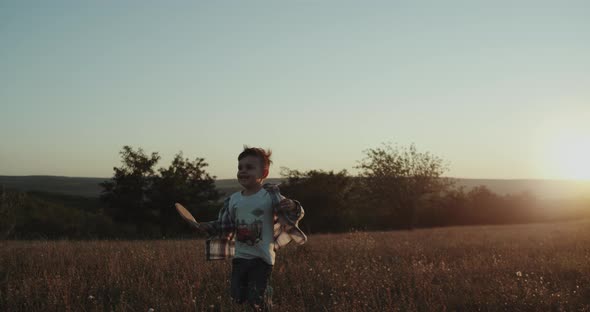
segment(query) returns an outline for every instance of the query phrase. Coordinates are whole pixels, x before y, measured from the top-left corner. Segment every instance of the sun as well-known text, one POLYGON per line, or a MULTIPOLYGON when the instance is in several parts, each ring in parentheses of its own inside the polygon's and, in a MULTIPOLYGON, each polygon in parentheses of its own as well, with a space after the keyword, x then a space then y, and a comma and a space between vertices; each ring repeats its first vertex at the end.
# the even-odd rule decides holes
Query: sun
POLYGON ((563 179, 590 180, 590 134, 570 131, 564 132, 554 138, 550 144, 547 152, 548 160, 554 176, 563 179))

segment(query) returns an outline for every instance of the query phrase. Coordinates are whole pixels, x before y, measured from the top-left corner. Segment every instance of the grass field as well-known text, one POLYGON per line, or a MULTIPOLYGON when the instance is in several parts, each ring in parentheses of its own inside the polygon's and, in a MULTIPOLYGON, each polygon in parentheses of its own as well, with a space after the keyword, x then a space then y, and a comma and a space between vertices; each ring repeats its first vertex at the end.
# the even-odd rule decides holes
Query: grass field
MULTIPOLYGON (((383 232, 319 235, 311 236, 308 244, 297 247, 293 245, 279 251, 272 279, 274 308, 278 311, 485 311, 508 310, 535 311, 590 311, 590 221, 564 223, 502 226, 461 227, 400 232, 383 232)), ((64 241, 0 242, 0 311, 147 311, 151 308, 157 311, 241 311, 238 307, 232 306, 227 296, 230 262, 206 262, 203 255, 204 243, 200 240, 180 241, 100 241, 84 242, 64 241)))

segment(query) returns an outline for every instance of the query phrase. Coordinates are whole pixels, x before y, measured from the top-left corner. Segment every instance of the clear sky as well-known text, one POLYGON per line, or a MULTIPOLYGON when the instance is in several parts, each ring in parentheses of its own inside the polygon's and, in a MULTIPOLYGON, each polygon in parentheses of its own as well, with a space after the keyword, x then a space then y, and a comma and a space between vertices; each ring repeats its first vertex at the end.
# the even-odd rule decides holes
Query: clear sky
POLYGON ((352 171, 364 150, 388 141, 402 145, 415 143, 419 151, 428 151, 450 162, 449 176, 473 178, 590 178, 590 1, 185 1, 0 1, 0 175, 48 175, 109 177, 121 162, 118 153, 125 144, 161 154, 160 166, 167 166, 178 151, 190 158, 203 157, 210 163, 209 171, 220 178, 234 178, 238 156, 243 144, 273 148, 275 162, 270 176, 278 176, 280 167, 352 171))

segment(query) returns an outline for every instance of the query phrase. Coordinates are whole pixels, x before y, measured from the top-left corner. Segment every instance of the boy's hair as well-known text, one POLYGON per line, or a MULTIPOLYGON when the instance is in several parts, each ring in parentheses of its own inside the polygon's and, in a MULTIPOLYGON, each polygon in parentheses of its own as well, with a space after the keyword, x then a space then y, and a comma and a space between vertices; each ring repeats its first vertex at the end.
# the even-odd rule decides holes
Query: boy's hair
POLYGON ((272 161, 270 158, 273 152, 269 149, 265 150, 261 148, 249 147, 245 145, 244 146, 244 150, 240 153, 238 157, 238 161, 248 156, 252 156, 256 157, 260 159, 263 166, 263 169, 268 170, 272 161))

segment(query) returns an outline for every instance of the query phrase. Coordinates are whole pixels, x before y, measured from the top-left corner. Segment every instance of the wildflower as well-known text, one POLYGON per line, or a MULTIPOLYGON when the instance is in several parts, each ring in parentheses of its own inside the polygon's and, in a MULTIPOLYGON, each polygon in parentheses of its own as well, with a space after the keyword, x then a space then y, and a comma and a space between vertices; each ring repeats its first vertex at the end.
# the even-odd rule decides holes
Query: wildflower
POLYGON ((522 277, 522 272, 521 271, 517 271, 516 274, 516 276, 521 277, 522 277))
POLYGON ((89 294, 88 299, 91 300, 95 299, 95 297, 91 295, 90 296, 89 294))

